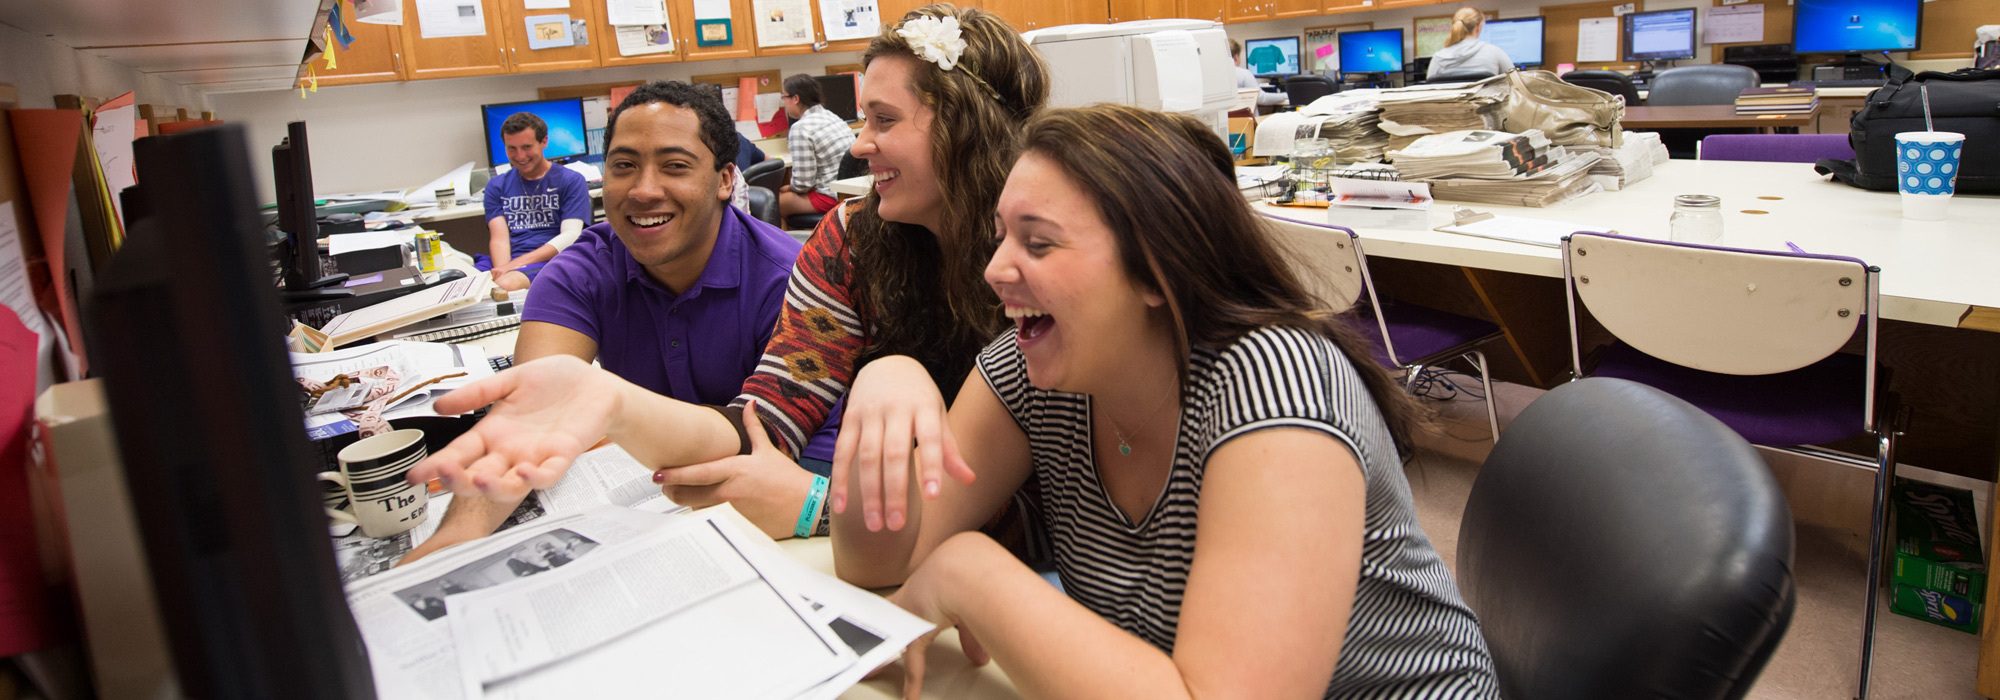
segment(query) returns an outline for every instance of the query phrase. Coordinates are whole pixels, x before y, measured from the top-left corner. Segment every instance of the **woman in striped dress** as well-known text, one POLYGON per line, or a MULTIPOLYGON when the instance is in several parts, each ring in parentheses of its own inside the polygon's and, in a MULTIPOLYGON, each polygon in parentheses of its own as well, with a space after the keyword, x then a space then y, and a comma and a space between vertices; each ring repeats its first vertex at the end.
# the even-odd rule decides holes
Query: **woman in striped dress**
MULTIPOLYGON (((1219 694, 1252 697, 1494 697, 1498 688, 1478 624, 1417 522, 1397 449, 1410 423, 1410 400, 1368 356, 1360 342, 1306 293, 1235 188, 1230 152, 1205 124, 1183 116, 1101 105, 1046 113, 1029 122, 1023 151, 998 202, 998 248, 985 274, 1016 327, 986 347, 936 430, 917 432, 918 449, 971 467, 979 477, 919 503, 909 528, 877 531, 850 511, 834 517, 836 564, 841 577, 863 586, 902 585, 895 602, 939 624, 958 626, 968 654, 997 661, 1025 694, 1158 698, 1219 694), (1024 484, 1036 484, 1062 586, 1058 591, 975 529, 1024 484)), ((849 412, 835 462, 859 487, 876 473, 903 470, 912 418, 849 412)), ((856 404, 881 405, 872 395, 939 396, 921 364, 892 356, 865 366, 849 395, 856 404)), ((925 640, 906 652, 910 693, 921 685, 925 640)), ((940 398, 921 410, 945 412, 940 398)))

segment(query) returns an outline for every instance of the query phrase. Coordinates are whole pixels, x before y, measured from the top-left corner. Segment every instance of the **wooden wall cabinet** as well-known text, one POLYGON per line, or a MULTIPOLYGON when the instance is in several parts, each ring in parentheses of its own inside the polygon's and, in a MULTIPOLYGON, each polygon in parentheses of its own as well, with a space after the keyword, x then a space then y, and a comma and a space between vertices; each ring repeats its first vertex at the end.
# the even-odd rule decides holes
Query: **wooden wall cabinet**
POLYGON ((1323 0, 1270 0, 1273 18, 1290 18, 1316 16, 1322 14, 1323 8, 1323 0))
POLYGON ((475 36, 424 38, 422 34, 422 19, 419 15, 415 0, 403 0, 403 23, 400 28, 406 79, 419 79, 462 77, 499 74, 510 70, 505 42, 501 35, 503 14, 500 0, 480 0, 485 33, 475 36))
MULTIPOLYGON (((1146 19, 1172 18, 1180 14, 1180 3, 1176 0, 1108 0, 1109 22, 1114 23, 1146 19)), ((1233 3, 1243 0, 1224 0, 1233 3)))
POLYGON ((692 0, 669 0, 669 11, 678 37, 682 43, 685 60, 703 60, 749 58, 757 55, 756 44, 752 27, 753 10, 750 0, 729 0, 732 22, 731 43, 714 46, 699 46, 695 32, 692 0))
MULTIPOLYGON (((347 49, 333 48, 336 66, 331 69, 326 68, 323 59, 314 59, 319 85, 332 86, 394 81, 404 79, 401 39, 399 27, 391 25, 370 24, 349 21, 347 27, 355 42, 347 49)), ((343 16, 352 18, 354 11, 348 0, 341 0, 343 16)))
POLYGON ((511 72, 522 73, 587 69, 600 66, 598 43, 614 38, 608 35, 601 36, 595 29, 603 0, 571 0, 568 9, 529 9, 525 7, 526 0, 487 0, 489 12, 497 5, 502 11, 502 35, 505 39, 511 72), (529 18, 566 14, 571 21, 582 20, 586 29, 586 44, 544 49, 532 49, 529 42, 529 18))
POLYGON ((1226 0, 1224 21, 1230 23, 1267 20, 1273 18, 1273 7, 1276 0, 1226 0))
MULTIPOLYGON (((670 63, 684 60, 687 48, 692 45, 692 36, 682 29, 676 13, 682 11, 669 3, 669 18, 668 31, 672 34, 673 50, 660 53, 625 56, 617 45, 616 28, 609 23, 609 18, 600 5, 595 7, 596 16, 591 25, 593 34, 590 38, 597 48, 598 64, 605 67, 670 63)), ((576 3, 593 0, 571 0, 576 3)))

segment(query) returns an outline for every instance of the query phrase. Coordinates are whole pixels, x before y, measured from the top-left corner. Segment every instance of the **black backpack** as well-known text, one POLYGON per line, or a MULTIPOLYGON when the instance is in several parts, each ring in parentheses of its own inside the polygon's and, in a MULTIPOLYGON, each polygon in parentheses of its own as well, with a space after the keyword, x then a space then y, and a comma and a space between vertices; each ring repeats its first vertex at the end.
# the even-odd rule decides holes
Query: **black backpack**
POLYGON ((1820 160, 1814 165, 1820 174, 1832 174, 1836 180, 1868 190, 1893 191, 1897 189, 1895 133, 1926 130, 1922 92, 1927 85, 1934 130, 1964 134, 1966 139, 1956 190, 1958 194, 2000 194, 2000 70, 1963 69, 1951 72, 1928 71, 1914 74, 1891 65, 1889 82, 1869 95, 1863 108, 1851 118, 1850 144, 1855 152, 1855 160, 1820 160))

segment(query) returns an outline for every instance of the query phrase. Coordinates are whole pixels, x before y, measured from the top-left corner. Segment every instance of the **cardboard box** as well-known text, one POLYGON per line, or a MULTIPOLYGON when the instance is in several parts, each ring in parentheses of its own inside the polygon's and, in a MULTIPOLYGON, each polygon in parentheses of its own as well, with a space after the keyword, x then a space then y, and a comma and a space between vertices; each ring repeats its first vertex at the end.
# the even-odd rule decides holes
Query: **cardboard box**
POLYGON ((1978 634, 1981 609, 1981 604, 1947 593, 1915 588, 1893 583, 1891 612, 1973 634, 1978 634))
POLYGON ((1983 565, 1963 562, 1935 562, 1899 552, 1894 557, 1892 579, 1894 583, 1915 588, 1937 591, 1976 601, 1983 601, 1987 583, 1987 575, 1983 565))
POLYGON ((1973 499, 1970 491, 1906 479, 1897 479, 1892 506, 1895 515, 1897 552, 1938 563, 1984 563, 1973 499))

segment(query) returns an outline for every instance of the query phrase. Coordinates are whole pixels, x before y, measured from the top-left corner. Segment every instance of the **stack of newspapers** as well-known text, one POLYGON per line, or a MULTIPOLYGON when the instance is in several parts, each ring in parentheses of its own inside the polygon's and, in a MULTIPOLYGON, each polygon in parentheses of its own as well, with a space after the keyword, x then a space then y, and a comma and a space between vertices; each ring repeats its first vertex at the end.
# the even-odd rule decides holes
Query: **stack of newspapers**
MULTIPOLYGON (((349 603, 366 644, 378 694, 384 697, 482 698, 669 696, 699 698, 835 698, 934 627, 880 597, 796 562, 760 531, 726 505, 691 512, 664 499, 645 468, 615 446, 583 455, 555 491, 541 493, 530 513, 516 512, 510 523, 527 520, 484 539, 442 550, 416 562, 347 583, 349 603)), ((356 557, 337 544, 343 569, 356 557)), ((414 543, 424 532, 403 536, 414 543)))
POLYGON ((1617 148, 1582 146, 1565 147, 1572 153, 1590 152, 1598 155, 1599 159, 1589 172, 1591 178, 1608 191, 1617 191, 1651 176, 1654 166, 1667 161, 1668 155, 1659 135, 1653 132, 1626 132, 1622 144, 1617 148))
POLYGON ((1323 139, 1337 161, 1342 163, 1380 162, 1389 137, 1378 128, 1379 107, 1373 99, 1365 95, 1340 93, 1324 97, 1294 112, 1282 112, 1263 117, 1259 123, 1252 155, 1261 156, 1293 156, 1301 139, 1323 139))
POLYGON ((1388 151, 1401 150, 1422 136, 1465 130, 1495 129, 1501 125, 1501 110, 1511 88, 1503 76, 1475 83, 1416 86, 1379 91, 1374 96, 1381 106, 1379 128, 1388 135, 1388 151))
POLYGON ((1574 152, 1552 144, 1541 131, 1532 129, 1518 134, 1488 130, 1468 130, 1426 136, 1389 155, 1404 179, 1429 182, 1435 199, 1540 207, 1547 206, 1601 189, 1588 175, 1600 158, 1596 153, 1574 152))

